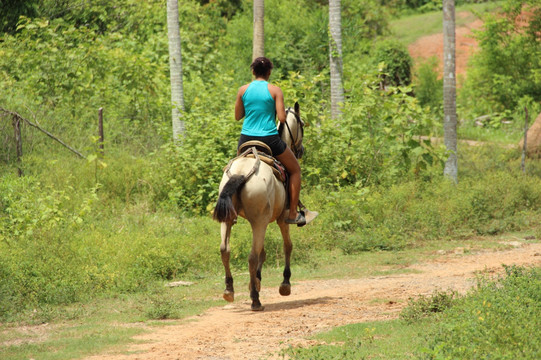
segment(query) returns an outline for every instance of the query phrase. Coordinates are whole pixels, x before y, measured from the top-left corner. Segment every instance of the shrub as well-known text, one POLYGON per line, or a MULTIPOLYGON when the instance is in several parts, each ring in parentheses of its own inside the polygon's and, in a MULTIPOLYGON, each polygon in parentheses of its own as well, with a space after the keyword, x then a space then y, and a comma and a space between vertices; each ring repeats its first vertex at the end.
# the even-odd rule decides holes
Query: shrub
POLYGON ((505 276, 500 278, 496 281, 481 280, 477 288, 455 305, 446 311, 440 319, 439 325, 435 333, 429 335, 428 348, 425 352, 427 358, 434 359, 453 358, 468 359, 479 358, 502 359, 538 359, 541 354, 541 337, 538 331, 541 327, 541 268, 524 268, 512 266, 505 268, 505 276))
POLYGON ((519 0, 505 0, 502 5, 502 11, 498 13, 487 13, 484 19, 484 29, 476 33, 480 49, 473 57, 464 86, 459 95, 459 102, 465 108, 472 110, 474 116, 485 115, 501 115, 508 111, 514 112, 518 105, 520 100, 527 96, 538 102, 541 98, 541 78, 538 73, 541 68, 541 44, 537 35, 540 29, 541 8, 538 1, 534 0, 523 1, 519 0), (519 16, 527 16, 530 20, 525 24, 518 20, 519 16))
POLYGON ((441 313, 452 306, 456 301, 458 294, 453 291, 434 291, 431 296, 424 296, 422 295, 417 298, 409 298, 408 306, 401 311, 400 316, 401 319, 409 323, 414 322, 437 313, 441 313))
POLYGON ((413 61, 406 47, 398 41, 390 40, 386 40, 377 43, 371 55, 372 59, 376 64, 383 63, 384 64, 384 74, 381 75, 383 87, 394 86, 406 86, 411 84, 411 70, 413 61))
POLYGON ((423 106, 428 106, 436 113, 441 113, 441 109, 443 105, 443 80, 438 78, 438 74, 436 70, 438 62, 437 58, 432 58, 425 62, 420 64, 416 71, 416 75, 414 81, 415 86, 414 89, 415 95, 419 102, 423 106))

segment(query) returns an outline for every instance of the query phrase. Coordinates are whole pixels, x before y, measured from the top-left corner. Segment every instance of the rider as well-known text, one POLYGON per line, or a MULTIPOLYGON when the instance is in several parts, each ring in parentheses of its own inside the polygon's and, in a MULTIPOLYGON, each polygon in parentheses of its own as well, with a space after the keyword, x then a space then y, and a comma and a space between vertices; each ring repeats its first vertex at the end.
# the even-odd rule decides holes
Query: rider
POLYGON ((286 223, 302 226, 306 224, 306 218, 302 212, 297 212, 301 183, 301 171, 299 163, 291 150, 279 136, 275 122, 276 116, 280 122, 284 123, 286 119, 283 94, 280 88, 268 83, 273 67, 272 61, 264 57, 257 57, 250 66, 255 78, 252 82, 239 88, 235 104, 235 119, 239 120, 245 117, 238 144, 239 148, 243 143, 253 140, 261 141, 270 147, 273 155, 285 166, 289 174, 289 185, 290 203, 289 216, 285 219, 286 223))

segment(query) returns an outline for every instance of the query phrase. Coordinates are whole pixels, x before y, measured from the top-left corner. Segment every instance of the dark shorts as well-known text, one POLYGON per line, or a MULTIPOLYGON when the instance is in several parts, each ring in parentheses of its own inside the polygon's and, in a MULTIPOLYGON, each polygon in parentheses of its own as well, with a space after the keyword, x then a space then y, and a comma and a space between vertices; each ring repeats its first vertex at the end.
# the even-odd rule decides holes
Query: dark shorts
POLYGON ((285 151, 287 146, 283 140, 278 135, 262 136, 264 137, 256 136, 250 136, 241 134, 239 139, 238 146, 239 148, 244 142, 251 141, 255 140, 263 142, 271 148, 272 153, 274 157, 281 155, 285 151))

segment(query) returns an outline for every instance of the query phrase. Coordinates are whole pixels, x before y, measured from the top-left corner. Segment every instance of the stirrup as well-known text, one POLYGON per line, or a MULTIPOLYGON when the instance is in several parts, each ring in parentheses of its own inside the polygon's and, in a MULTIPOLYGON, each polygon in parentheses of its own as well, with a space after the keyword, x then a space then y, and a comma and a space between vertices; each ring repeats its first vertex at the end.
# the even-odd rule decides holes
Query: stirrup
POLYGON ((295 224, 299 227, 306 225, 306 220, 304 216, 304 212, 300 211, 295 219, 292 219, 286 218, 285 221, 287 224, 295 224))
POLYGON ((319 213, 315 211, 311 211, 306 208, 303 203, 299 200, 298 207, 299 214, 300 213, 302 213, 305 219, 306 223, 307 224, 311 223, 319 214, 319 213))

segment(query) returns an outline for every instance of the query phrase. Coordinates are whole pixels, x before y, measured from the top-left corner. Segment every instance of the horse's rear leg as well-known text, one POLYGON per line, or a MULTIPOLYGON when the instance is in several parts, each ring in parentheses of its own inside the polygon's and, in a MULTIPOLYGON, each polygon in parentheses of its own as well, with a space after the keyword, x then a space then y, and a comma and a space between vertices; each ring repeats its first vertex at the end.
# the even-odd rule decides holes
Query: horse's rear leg
POLYGON ((226 301, 230 302, 234 302, 234 295, 233 278, 230 269, 230 239, 232 223, 222 222, 221 225, 221 243, 220 247, 222 262, 224 266, 225 272, 225 281, 226 287, 224 291, 223 297, 226 301))
POLYGON ((290 259, 292 251, 293 246, 290 238, 289 225, 282 220, 278 222, 282 235, 284 244, 285 266, 283 274, 284 279, 279 289, 279 293, 283 296, 287 296, 291 294, 291 288, 290 279, 291 275, 290 264, 290 259))
POLYGON ((259 256, 259 261, 256 276, 258 280, 259 280, 257 286, 258 284, 257 290, 260 291, 260 286, 262 279, 262 268, 264 263, 266 259, 266 253, 264 247, 263 247, 259 256))
POLYGON ((266 229, 266 225, 256 225, 252 224, 253 239, 251 252, 249 256, 249 262, 250 284, 249 283, 250 295, 252 302, 251 309, 254 311, 260 311, 264 310, 264 306, 261 305, 259 298, 259 294, 261 283, 261 268, 266 256, 264 249, 264 240, 266 229))

